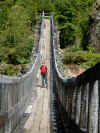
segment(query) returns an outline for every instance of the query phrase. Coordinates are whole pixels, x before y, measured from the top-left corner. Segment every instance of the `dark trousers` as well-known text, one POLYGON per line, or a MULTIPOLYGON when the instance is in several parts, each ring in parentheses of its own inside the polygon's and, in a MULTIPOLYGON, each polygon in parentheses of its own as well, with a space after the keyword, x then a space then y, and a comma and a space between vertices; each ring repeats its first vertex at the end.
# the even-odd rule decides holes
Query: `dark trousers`
POLYGON ((47 73, 43 73, 45 74, 41 74, 42 78, 42 86, 44 87, 48 87, 47 77, 47 73))

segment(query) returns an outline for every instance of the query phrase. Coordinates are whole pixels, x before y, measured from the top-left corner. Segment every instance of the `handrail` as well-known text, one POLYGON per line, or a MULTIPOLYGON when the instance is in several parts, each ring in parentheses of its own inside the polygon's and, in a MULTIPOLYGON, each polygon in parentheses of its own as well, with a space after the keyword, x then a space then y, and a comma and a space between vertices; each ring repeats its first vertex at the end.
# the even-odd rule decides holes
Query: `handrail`
MULTIPOLYGON (((100 109, 99 105, 100 97, 100 90, 99 92, 100 84, 100 63, 97 64, 93 67, 87 70, 83 73, 76 77, 73 77, 67 80, 63 78, 58 69, 55 57, 55 51, 54 42, 58 42, 54 40, 56 39, 55 38, 54 34, 56 34, 54 29, 53 16, 51 16, 51 47, 53 67, 52 66, 53 72, 53 83, 54 88, 53 88, 57 96, 57 99, 59 107, 63 121, 65 121, 65 127, 71 126, 71 128, 69 130, 72 130, 74 125, 76 127, 73 129, 81 132, 98 133, 100 128, 99 120, 100 114, 100 109), (70 126, 71 123, 73 123, 73 126, 71 124, 70 126)), ((69 129, 65 129, 67 130, 69 129)))
POLYGON ((19 122, 26 110, 26 109, 30 103, 32 94, 32 91, 35 86, 36 80, 37 80, 36 76, 38 69, 40 65, 40 47, 42 38, 43 20, 43 15, 42 17, 40 31, 40 36, 38 44, 37 55, 35 59, 34 63, 28 72, 23 75, 19 77, 20 76, 13 77, 4 75, 0 75, 0 132, 3 133, 9 133, 13 132, 13 131, 19 122))

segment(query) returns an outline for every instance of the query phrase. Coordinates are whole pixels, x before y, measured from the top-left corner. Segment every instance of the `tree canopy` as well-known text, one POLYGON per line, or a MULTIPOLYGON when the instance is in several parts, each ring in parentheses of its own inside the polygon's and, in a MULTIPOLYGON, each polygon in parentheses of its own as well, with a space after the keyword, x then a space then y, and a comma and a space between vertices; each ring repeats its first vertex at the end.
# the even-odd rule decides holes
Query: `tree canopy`
POLYGON ((91 10, 93 6, 93 0, 73 0, 75 1, 71 0, 55 0, 55 19, 57 20, 59 24, 59 28, 61 32, 60 35, 60 40, 61 48, 65 48, 67 45, 79 43, 79 44, 76 45, 82 44, 81 45, 84 49, 85 47, 83 41, 84 40, 87 44, 87 38, 85 38, 85 33, 86 35, 88 31, 88 27, 90 18, 91 10), (80 38, 80 42, 77 42, 77 38, 80 38))
POLYGON ((25 1, 19 0, 2 0, 4 1, 0 1, 0 38, 0 61, 2 62, 14 64, 24 63, 28 61, 28 59, 30 56, 32 48, 33 42, 32 38, 29 37, 32 33, 33 32, 31 26, 32 23, 35 25, 37 18, 37 4, 36 0, 23 0, 25 1))

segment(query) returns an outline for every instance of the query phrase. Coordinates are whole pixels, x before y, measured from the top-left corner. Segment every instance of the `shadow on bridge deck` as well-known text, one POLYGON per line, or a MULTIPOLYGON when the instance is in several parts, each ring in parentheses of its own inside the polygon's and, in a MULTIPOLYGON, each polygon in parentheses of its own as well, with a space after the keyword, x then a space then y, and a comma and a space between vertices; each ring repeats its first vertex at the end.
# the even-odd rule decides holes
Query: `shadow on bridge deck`
POLYGON ((74 121, 70 119, 68 123, 68 133, 75 133, 73 132, 80 133, 86 133, 88 132, 83 130, 85 129, 79 129, 81 128, 77 125, 76 125, 74 121))

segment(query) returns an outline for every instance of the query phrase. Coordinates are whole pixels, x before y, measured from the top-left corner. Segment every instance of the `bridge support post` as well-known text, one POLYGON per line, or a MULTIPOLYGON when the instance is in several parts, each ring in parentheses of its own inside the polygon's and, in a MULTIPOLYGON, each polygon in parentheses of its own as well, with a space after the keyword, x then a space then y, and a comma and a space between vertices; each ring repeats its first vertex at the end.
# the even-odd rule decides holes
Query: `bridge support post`
POLYGON ((89 122, 88 128, 88 132, 91 133, 98 133, 98 117, 99 103, 98 88, 98 81, 95 81, 94 85, 93 83, 93 88, 88 88, 93 90, 91 90, 91 92, 90 96, 91 94, 90 99, 91 97, 90 102, 89 113, 89 117, 88 124, 89 122))
MULTIPOLYGON (((76 124, 79 124, 80 116, 80 112, 81 100, 81 93, 80 89, 78 90, 77 91, 76 104, 76 119, 75 120, 76 124)), ((78 89, 78 88, 77 87, 77 89, 78 89)))

